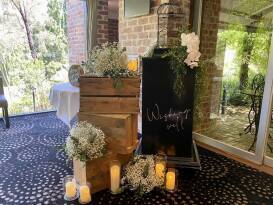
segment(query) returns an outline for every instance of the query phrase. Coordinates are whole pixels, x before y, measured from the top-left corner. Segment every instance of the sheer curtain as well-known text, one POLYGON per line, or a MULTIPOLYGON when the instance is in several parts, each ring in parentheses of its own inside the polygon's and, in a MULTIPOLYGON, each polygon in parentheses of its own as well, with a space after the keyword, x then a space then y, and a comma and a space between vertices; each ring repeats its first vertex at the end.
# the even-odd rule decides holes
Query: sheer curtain
POLYGON ((86 0, 87 6, 87 51, 91 50, 95 45, 96 47, 97 41, 97 21, 97 0, 86 0))

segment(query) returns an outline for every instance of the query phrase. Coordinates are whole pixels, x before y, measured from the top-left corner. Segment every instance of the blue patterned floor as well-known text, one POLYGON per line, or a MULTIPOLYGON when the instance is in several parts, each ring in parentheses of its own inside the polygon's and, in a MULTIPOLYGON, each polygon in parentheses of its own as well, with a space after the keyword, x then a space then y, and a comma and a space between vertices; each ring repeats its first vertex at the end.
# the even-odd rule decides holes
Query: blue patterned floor
MULTIPOLYGON (((67 158, 65 154, 57 150, 56 147, 61 146, 68 135, 68 127, 56 118, 55 112, 15 117, 11 118, 11 129, 5 130, 2 120, 0 123, 0 205, 15 205, 19 204, 28 205, 51 204, 49 205, 62 204, 78 204, 78 202, 69 203, 63 202, 62 179, 65 175, 72 174, 71 164, 66 163, 67 158)), ((267 205, 273 205, 273 177, 257 171, 227 158, 205 150, 200 150, 201 163, 203 168, 201 171, 191 172, 182 171, 180 178, 178 190, 174 193, 156 190, 140 199, 134 199, 132 192, 125 192, 118 196, 111 195, 107 190, 93 195, 93 204, 106 205, 104 204, 152 205, 156 204, 163 205, 190 204, 209 204, 213 205, 220 204, 242 205, 246 204, 267 205)))
POLYGON ((62 146, 69 133, 67 126, 57 119, 55 112, 49 113, 30 115, 11 118, 11 129, 5 130, 2 121, 0 124, 0 204, 54 204, 63 197, 61 179, 65 176, 72 173, 71 167, 66 164, 66 158, 65 153, 57 151, 57 147, 62 146))

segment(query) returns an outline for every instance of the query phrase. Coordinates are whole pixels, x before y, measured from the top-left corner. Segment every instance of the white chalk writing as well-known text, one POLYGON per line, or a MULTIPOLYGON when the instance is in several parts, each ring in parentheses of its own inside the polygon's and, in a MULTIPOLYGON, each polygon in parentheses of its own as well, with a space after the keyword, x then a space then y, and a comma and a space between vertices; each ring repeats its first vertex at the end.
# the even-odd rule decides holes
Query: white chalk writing
POLYGON ((153 121, 158 121, 162 120, 162 121, 166 122, 166 126, 167 130, 171 130, 169 129, 174 128, 179 132, 181 128, 182 131, 184 128, 183 126, 184 120, 188 119, 189 112, 191 111, 190 109, 186 109, 183 111, 175 111, 171 108, 170 108, 168 113, 161 113, 159 107, 156 103, 153 109, 151 109, 147 108, 146 114, 148 121, 152 122, 153 121))

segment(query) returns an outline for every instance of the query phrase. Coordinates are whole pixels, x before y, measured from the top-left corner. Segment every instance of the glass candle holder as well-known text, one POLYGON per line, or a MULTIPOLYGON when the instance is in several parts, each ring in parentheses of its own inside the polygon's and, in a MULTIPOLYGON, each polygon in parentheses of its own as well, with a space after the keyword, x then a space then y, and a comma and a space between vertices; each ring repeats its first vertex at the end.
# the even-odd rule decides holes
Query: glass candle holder
POLYGON ((110 190, 112 194, 119 194, 121 192, 120 183, 121 167, 121 163, 117 160, 113 160, 110 164, 110 190))
POLYGON ((178 173, 176 169, 172 168, 169 168, 166 174, 165 185, 166 190, 170 192, 175 192, 177 188, 178 183, 177 176, 178 178, 178 173))
POLYGON ((81 185, 79 188, 79 203, 82 204, 87 204, 91 202, 92 201, 91 190, 92 188, 90 183, 86 183, 85 185, 81 185))
POLYGON ((72 201, 78 198, 79 194, 78 195, 76 180, 75 180, 73 175, 70 175, 66 176, 63 180, 64 197, 64 200, 68 201, 72 201))
POLYGON ((166 168, 166 160, 164 156, 156 156, 155 163, 155 171, 157 176, 164 179, 165 178, 166 168))

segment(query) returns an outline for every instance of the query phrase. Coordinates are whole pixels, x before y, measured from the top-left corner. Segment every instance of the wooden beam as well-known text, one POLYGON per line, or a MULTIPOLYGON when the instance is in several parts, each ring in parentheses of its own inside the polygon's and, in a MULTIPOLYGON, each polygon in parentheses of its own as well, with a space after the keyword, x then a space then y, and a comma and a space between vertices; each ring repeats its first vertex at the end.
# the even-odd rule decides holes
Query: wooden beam
POLYGON ((250 18, 254 18, 254 19, 258 17, 258 18, 264 16, 269 13, 273 11, 273 4, 270 4, 270 5, 259 10, 251 14, 250 13, 250 18))

